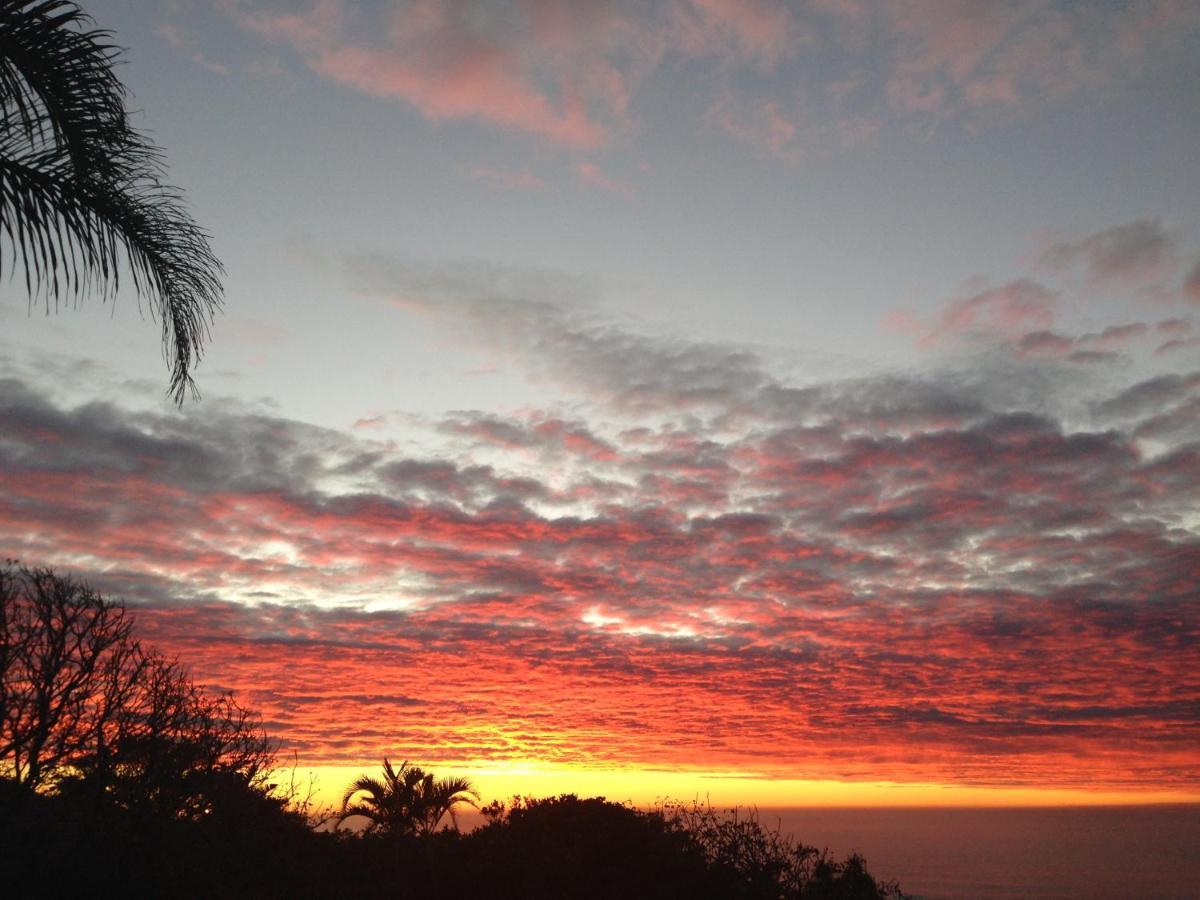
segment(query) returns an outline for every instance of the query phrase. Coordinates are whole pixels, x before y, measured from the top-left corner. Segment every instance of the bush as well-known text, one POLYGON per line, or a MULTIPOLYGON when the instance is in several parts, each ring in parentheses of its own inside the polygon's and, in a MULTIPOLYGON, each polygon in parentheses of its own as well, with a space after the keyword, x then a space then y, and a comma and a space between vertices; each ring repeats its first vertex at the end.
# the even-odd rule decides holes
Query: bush
POLYGON ((385 780, 359 779, 347 794, 342 814, 367 815, 375 827, 356 833, 315 831, 313 809, 292 784, 281 789, 268 779, 275 767, 274 748, 255 716, 227 694, 213 696, 194 684, 184 669, 139 644, 127 609, 70 578, 10 563, 0 569, 0 832, 6 894, 27 897, 138 895, 197 897, 437 897, 480 893, 490 898, 589 900, 635 898, 850 900, 900 897, 894 885, 878 885, 857 855, 840 862, 761 826, 754 815, 716 813, 711 807, 667 805, 651 811, 575 795, 492 804, 483 810, 488 823, 470 834, 435 829, 457 802, 474 802, 474 789, 463 779, 439 779, 417 767, 385 765, 385 780))

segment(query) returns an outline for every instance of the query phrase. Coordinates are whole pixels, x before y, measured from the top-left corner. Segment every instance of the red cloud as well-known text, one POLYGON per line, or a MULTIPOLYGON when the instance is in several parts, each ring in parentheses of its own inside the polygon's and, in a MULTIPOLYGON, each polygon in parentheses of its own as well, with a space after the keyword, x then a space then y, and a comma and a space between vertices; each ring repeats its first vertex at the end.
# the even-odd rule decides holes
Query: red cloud
POLYGON ((398 749, 434 763, 539 759, 555 763, 728 768, 777 776, 1106 787, 1197 786, 1200 685, 1192 659, 1200 633, 1200 539, 1188 517, 1200 501, 1200 469, 1193 444, 1197 378, 1159 378, 1131 387, 1094 412, 1122 429, 1079 432, 1034 413, 999 413, 939 389, 877 380, 855 390, 792 394, 802 424, 763 420, 718 439, 699 426, 607 433, 595 424, 543 415, 505 421, 515 446, 540 450, 527 474, 451 459, 414 460, 348 436, 216 408, 204 419, 126 415, 104 404, 66 411, 11 381, 0 394, 0 537, 10 553, 67 568, 136 603, 146 638, 194 667, 200 680, 237 691, 306 762, 359 763, 398 749), (1143 459, 1136 438, 1152 436, 1165 450, 1143 459))

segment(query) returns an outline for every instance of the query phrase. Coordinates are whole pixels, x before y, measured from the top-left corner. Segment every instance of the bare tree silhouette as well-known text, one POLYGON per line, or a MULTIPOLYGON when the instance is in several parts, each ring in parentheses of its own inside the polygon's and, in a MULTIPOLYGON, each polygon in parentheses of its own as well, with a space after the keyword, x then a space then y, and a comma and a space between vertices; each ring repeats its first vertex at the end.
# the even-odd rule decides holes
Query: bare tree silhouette
POLYGON ((132 636, 132 620, 121 605, 112 603, 83 584, 45 569, 28 569, 9 564, 0 569, 0 773, 34 789, 58 775, 79 756, 95 747, 134 691, 143 666, 139 648, 132 636))
POLYGON ((47 569, 31 569, 10 563, 0 568, 0 775, 36 791, 94 791, 127 808, 148 807, 162 815, 193 817, 208 815, 215 803, 249 793, 269 794, 267 779, 275 764, 274 747, 255 717, 227 694, 207 694, 179 665, 146 648, 135 638, 133 618, 121 603, 108 600, 83 583, 47 569))
POLYGON ((151 313, 162 320, 164 354, 171 371, 169 390, 177 402, 196 389, 190 372, 199 358, 212 316, 221 304, 221 265, 211 251, 208 236, 186 213, 179 191, 165 184, 161 150, 131 126, 125 106, 126 91, 113 71, 121 51, 109 42, 110 32, 91 28, 92 20, 69 0, 0 0, 0 270, 12 276, 20 265, 31 304, 45 294, 47 311, 66 295, 78 303, 85 291, 97 290, 104 299, 116 295, 123 266, 129 269, 137 295, 148 299, 151 313))

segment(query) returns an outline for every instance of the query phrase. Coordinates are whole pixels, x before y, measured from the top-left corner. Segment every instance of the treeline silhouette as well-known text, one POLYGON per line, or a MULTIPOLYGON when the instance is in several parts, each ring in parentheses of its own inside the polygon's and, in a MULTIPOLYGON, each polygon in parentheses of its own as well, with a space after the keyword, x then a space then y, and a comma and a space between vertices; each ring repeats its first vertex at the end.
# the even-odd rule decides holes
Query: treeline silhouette
POLYGON ((16 897, 151 896, 214 897, 437 897, 466 893, 494 898, 901 898, 895 884, 876 882, 857 854, 840 861, 764 827, 755 816, 715 810, 706 805, 663 804, 652 811, 575 795, 491 803, 481 809, 485 824, 466 834, 457 829, 456 806, 478 807, 478 794, 468 779, 439 777, 405 761, 398 768, 385 758, 382 777, 364 775, 348 787, 339 810, 317 808, 310 789, 277 763, 276 748, 255 716, 229 694, 212 694, 194 683, 183 667, 139 643, 130 611, 71 578, 10 563, 0 569, 0 859, 4 895, 16 897))

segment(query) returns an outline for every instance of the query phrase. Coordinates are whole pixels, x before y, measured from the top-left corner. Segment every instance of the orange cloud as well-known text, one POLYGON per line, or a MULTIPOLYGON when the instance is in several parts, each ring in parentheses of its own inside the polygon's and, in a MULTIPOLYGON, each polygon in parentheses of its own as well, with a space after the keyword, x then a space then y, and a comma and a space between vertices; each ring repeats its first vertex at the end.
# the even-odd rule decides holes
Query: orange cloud
POLYGON ((205 683, 236 690, 307 765, 359 765, 396 752, 447 767, 524 766, 730 771, 760 777, 1128 791, 1197 790, 1200 687, 1193 660, 1200 635, 1200 540, 1189 517, 1200 497, 1194 426, 1200 380, 1190 374, 1132 384, 1091 409, 1099 430, 1076 431, 1043 414, 994 410, 971 389, 885 379, 792 392, 765 386, 759 416, 741 432, 669 427, 614 430, 545 415, 506 419, 460 415, 438 431, 492 452, 532 451, 525 472, 459 458, 412 459, 365 439, 210 404, 205 417, 126 413, 106 403, 64 409, 18 381, 4 382, 0 406, 0 538, 11 554, 71 570, 135 604, 146 639, 183 659, 205 683), (1144 458, 1137 441, 1152 436, 1165 450, 1144 458))

